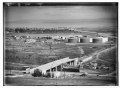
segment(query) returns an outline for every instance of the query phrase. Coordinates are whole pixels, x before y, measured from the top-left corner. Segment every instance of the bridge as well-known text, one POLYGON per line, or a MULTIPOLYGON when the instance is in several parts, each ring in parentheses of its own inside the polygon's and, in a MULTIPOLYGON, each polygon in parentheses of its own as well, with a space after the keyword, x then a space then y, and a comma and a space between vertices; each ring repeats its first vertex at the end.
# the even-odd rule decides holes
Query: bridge
POLYGON ((78 61, 78 58, 70 59, 68 58, 70 57, 66 57, 66 58, 61 59, 48 63, 34 68, 30 69, 30 73, 33 73, 35 69, 38 69, 44 73, 46 73, 48 71, 58 71, 58 67, 60 71, 62 71, 63 65, 66 64, 70 65, 71 66, 76 66, 78 61))
MULTIPOLYGON (((62 59, 56 60, 55 61, 42 65, 41 65, 37 67, 30 69, 30 73, 34 73, 35 68, 36 69, 40 69, 38 70, 42 71, 42 73, 50 72, 55 71, 62 71, 64 64, 67 64, 69 66, 77 66, 79 61, 79 58, 69 59, 69 57, 67 57, 62 59)), ((92 59, 92 56, 88 56, 90 57, 86 57, 86 58, 82 60, 82 63, 84 63, 92 59)))

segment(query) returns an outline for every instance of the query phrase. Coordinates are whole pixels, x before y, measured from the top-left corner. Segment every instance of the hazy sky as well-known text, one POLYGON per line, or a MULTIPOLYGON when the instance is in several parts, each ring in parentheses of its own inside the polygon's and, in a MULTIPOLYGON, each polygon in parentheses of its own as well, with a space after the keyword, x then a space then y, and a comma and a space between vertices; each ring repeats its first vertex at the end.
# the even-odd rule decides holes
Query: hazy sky
POLYGON ((99 27, 107 27, 114 26, 117 16, 117 8, 114 6, 41 6, 39 7, 8 7, 8 9, 6 9, 6 17, 5 15, 6 26, 17 27, 17 26, 20 27, 58 27, 60 26, 65 27, 63 26, 72 27, 92 27, 90 28, 99 27))

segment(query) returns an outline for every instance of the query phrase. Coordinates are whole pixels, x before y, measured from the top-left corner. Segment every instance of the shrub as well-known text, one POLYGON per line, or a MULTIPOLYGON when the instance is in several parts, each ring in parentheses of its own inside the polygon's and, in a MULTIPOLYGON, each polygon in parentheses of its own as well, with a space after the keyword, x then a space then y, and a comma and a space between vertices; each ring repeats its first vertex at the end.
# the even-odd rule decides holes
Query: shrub
POLYGON ((35 69, 33 74, 32 75, 32 76, 37 77, 38 77, 42 76, 42 72, 38 69, 35 69))

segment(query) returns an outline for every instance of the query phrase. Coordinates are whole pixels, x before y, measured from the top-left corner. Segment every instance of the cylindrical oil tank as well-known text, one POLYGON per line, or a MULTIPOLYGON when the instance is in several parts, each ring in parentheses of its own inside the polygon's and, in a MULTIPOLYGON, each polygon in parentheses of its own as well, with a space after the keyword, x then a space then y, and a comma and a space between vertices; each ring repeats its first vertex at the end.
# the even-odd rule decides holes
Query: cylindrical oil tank
POLYGON ((80 38, 80 43, 89 43, 90 41, 90 39, 86 37, 84 38, 80 38))
POLYGON ((93 43, 102 43, 102 38, 93 38, 93 43))
POLYGON ((77 39, 75 38, 69 38, 68 41, 68 43, 77 43, 77 39))

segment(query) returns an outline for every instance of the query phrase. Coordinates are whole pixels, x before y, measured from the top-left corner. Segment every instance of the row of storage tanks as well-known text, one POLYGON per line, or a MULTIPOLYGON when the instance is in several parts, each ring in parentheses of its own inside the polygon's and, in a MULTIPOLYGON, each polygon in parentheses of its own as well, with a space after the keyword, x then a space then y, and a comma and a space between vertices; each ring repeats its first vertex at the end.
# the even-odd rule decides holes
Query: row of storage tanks
POLYGON ((68 38, 67 41, 69 43, 107 43, 108 41, 108 37, 97 37, 93 38, 85 37, 80 37, 76 38, 68 38))

